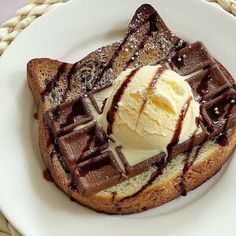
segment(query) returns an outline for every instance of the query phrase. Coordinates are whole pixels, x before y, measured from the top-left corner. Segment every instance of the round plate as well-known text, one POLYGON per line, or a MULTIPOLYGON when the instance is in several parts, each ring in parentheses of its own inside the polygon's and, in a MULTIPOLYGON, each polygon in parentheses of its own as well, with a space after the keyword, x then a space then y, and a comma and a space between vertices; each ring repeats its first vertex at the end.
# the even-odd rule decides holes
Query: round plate
MULTIPOLYGON (((38 146, 37 135, 33 113, 35 109, 34 102, 26 80, 26 63, 31 59, 37 57, 48 57, 71 62, 75 62, 95 49, 121 38, 136 9, 144 2, 140 0, 133 1, 121 0, 117 1, 111 0, 90 1, 72 1, 54 9, 44 16, 36 20, 16 38, 0 59, 0 91, 0 104, 1 108, 0 123, 1 130, 0 147, 0 200, 1 210, 24 235, 46 236, 59 235, 119 235, 186 235, 236 235, 235 221, 236 213, 236 190, 235 186, 236 174, 236 162, 234 158, 216 182, 216 178, 191 193, 186 198, 182 197, 163 206, 140 214, 125 216, 113 216, 97 213, 70 201, 68 197, 56 188, 54 184, 45 181, 42 177, 42 171, 43 167, 38 146)), ((171 29, 178 35, 190 41, 202 40, 214 56, 227 67, 236 78, 236 52, 235 48, 236 28, 236 19, 222 10, 204 1, 184 0, 153 0, 148 2, 155 7, 171 29)))

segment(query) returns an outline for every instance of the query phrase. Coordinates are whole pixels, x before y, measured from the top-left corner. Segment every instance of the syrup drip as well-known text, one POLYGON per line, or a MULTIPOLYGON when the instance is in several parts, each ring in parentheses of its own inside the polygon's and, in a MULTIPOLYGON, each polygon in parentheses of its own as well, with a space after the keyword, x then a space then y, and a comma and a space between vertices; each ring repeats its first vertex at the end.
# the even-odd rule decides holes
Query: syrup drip
POLYGON ((126 67, 129 67, 132 62, 134 62, 135 58, 136 57, 138 56, 140 52, 144 47, 147 41, 152 35, 152 33, 158 31, 157 24, 156 26, 157 19, 157 15, 155 14, 153 15, 151 15, 149 23, 150 23, 149 28, 149 29, 146 33, 143 40, 141 42, 138 47, 138 48, 134 53, 132 57, 126 62, 126 67))
MULTIPOLYGON (((170 143, 167 147, 168 152, 168 156, 167 160, 169 161, 170 160, 170 156, 173 148, 178 144, 181 132, 184 119, 186 115, 191 102, 192 98, 190 98, 183 107, 179 116, 179 118, 177 122, 174 134, 170 143)), ((182 177, 179 184, 181 189, 183 189, 182 184, 183 186, 183 177, 182 177)), ((194 139, 196 138, 194 138, 190 141, 191 147, 194 143, 194 139)))
POLYGON ((50 182, 54 182, 51 175, 49 170, 48 169, 44 169, 46 170, 43 170, 43 176, 45 180, 50 182))
POLYGON ((226 133, 227 129, 228 123, 232 114, 233 107, 235 104, 236 103, 231 103, 227 111, 227 112, 224 117, 225 121, 223 129, 223 132, 216 138, 216 142, 221 146, 223 147, 228 145, 227 131, 226 133))
POLYGON ((121 202, 127 199, 129 199, 136 196, 143 191, 148 187, 152 185, 152 184, 158 177, 159 176, 163 174, 163 170, 164 170, 168 163, 165 159, 164 157, 162 160, 162 161, 156 164, 157 169, 152 175, 148 182, 144 185, 139 190, 133 194, 129 196, 125 197, 119 201, 121 202))
POLYGON ((60 126, 62 127, 60 128, 65 127, 73 123, 75 119, 75 117, 84 115, 85 113, 83 106, 83 105, 76 103, 72 106, 71 112, 67 115, 67 117, 65 123, 64 123, 60 126))
POLYGON ((75 198, 71 197, 70 196, 70 200, 73 202, 76 202, 75 198))
POLYGON ((137 120, 136 126, 137 126, 139 119, 145 107, 148 100, 148 99, 147 95, 154 89, 157 82, 161 75, 165 70, 165 68, 161 67, 160 66, 157 70, 156 74, 155 75, 151 81, 149 85, 146 90, 146 94, 144 98, 143 97, 143 102, 139 112, 139 116, 137 120))
POLYGON ((107 123, 108 121, 107 133, 109 136, 112 132, 112 128, 115 116, 115 114, 117 110, 119 101, 120 101, 121 97, 125 90, 128 85, 132 79, 138 71, 141 68, 137 68, 132 71, 131 72, 127 77, 122 84, 118 89, 113 98, 113 100, 110 109, 107 114, 107 123))
MULTIPOLYGON (((98 83, 102 78, 107 70, 111 68, 115 60, 119 54, 122 49, 122 48, 130 36, 132 34, 136 32, 139 28, 140 27, 135 27, 129 32, 128 32, 126 36, 123 40, 119 45, 115 51, 112 57, 103 69, 95 81, 94 84, 98 83)), ((149 30, 149 35, 150 33, 150 32, 154 32, 158 30, 156 23, 157 23, 157 14, 158 13, 154 12, 142 23, 144 24, 149 21, 150 25, 149 30)), ((142 43, 139 45, 142 47, 144 47, 144 44, 142 43)), ((131 63, 132 60, 130 59, 128 62, 128 64, 131 63)), ((135 52, 140 51, 140 47, 139 49, 135 52)), ((134 56, 130 57, 132 58, 134 56)))
POLYGON ((110 193, 112 194, 111 202, 115 205, 114 206, 118 212, 121 212, 122 211, 122 207, 120 206, 119 202, 116 201, 116 198, 117 192, 113 191, 115 192, 110 193))
POLYGON ((117 192, 112 192, 111 195, 112 193, 112 197, 111 202, 115 202, 115 198, 117 194, 117 192))
MULTIPOLYGON (((193 164, 197 157, 202 147, 202 145, 198 145, 194 153, 193 154, 193 149, 195 145, 196 135, 197 130, 200 124, 200 119, 197 119, 196 122, 197 129, 195 131, 190 141, 189 145, 187 149, 188 151, 186 155, 186 160, 185 158, 184 166, 182 170, 182 174, 180 178, 179 186, 181 191, 181 195, 184 196, 188 195, 187 194, 187 192, 185 184, 185 175, 186 173, 190 168, 193 164)), ((204 139, 202 143, 204 143, 208 140, 209 136, 209 134, 205 134, 205 135, 204 139)))
POLYGON ((35 112, 37 113, 33 113, 35 114, 33 115, 35 120, 38 120, 38 112, 35 112))
POLYGON ((89 136, 89 138, 88 138, 85 146, 81 152, 79 159, 83 156, 85 152, 87 152, 90 148, 90 147, 94 140, 94 137, 93 136, 89 136))
POLYGON ((63 99, 63 101, 67 98, 68 92, 71 91, 71 87, 73 76, 74 76, 76 72, 77 66, 79 62, 78 62, 74 64, 73 65, 71 68, 67 77, 67 86, 62 97, 63 99))
POLYGON ((66 67, 66 63, 62 63, 60 67, 58 69, 56 76, 49 82, 48 83, 46 86, 46 87, 41 94, 42 100, 44 101, 46 96, 50 93, 55 86, 56 84, 60 79, 62 75, 65 71, 66 67))
POLYGON ((69 185, 69 188, 75 191, 77 191, 77 187, 75 182, 73 178, 69 185))
POLYGON ((170 154, 174 146, 178 144, 182 128, 183 122, 189 108, 191 100, 193 99, 191 98, 189 98, 187 102, 184 105, 181 111, 181 115, 180 113, 176 126, 174 134, 170 143, 168 144, 167 149, 170 156, 170 154))

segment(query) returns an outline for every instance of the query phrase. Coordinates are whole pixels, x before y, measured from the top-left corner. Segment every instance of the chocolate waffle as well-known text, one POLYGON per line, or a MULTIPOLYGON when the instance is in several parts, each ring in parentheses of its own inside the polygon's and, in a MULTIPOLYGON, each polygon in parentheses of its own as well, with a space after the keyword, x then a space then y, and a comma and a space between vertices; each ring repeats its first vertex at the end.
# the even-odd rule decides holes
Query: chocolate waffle
POLYGON ((202 42, 189 43, 173 34, 167 27, 159 15, 150 5, 144 4, 136 12, 123 39, 119 42, 100 48, 75 64, 65 63, 49 59, 33 59, 27 64, 28 81, 38 107, 40 146, 44 162, 56 184, 66 193, 80 203, 98 211, 115 214, 125 214, 139 212, 165 203, 197 187, 215 174, 222 166, 228 158, 235 146, 236 140, 235 128, 236 122, 236 96, 234 80, 224 67, 213 58, 202 42), (165 68, 170 68, 184 76, 191 87, 194 95, 194 99, 200 103, 201 118, 195 121, 201 129, 201 133, 194 134, 192 138, 178 145, 182 117, 180 117, 172 142, 168 146, 168 154, 162 153, 153 156, 146 160, 135 165, 130 165, 120 146, 116 146, 113 141, 100 126, 97 120, 98 115, 102 113, 110 89, 117 76, 127 68, 138 68, 151 64, 160 64, 165 68))

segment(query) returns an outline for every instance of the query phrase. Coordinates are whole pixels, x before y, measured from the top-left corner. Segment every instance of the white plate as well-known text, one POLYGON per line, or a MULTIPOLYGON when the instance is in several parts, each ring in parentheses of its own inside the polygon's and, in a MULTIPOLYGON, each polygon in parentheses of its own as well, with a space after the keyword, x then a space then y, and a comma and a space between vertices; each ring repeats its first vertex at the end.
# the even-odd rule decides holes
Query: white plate
MULTIPOLYGON (((51 183, 45 181, 42 177, 43 166, 38 149, 37 134, 33 117, 34 103, 26 81, 26 62, 35 57, 49 57, 73 62, 81 58, 94 49, 120 38, 136 9, 144 1, 110 0, 93 1, 72 1, 51 11, 46 15, 37 20, 23 32, 19 36, 10 46, 0 59, 0 109, 1 113, 0 118, 1 135, 0 142, 0 201, 1 209, 4 213, 24 235, 46 236, 58 235, 147 235, 221 235, 236 235, 235 221, 236 213, 236 190, 235 186, 236 174, 236 160, 232 159, 230 164, 218 179, 215 178, 196 191, 191 192, 186 198, 182 197, 161 207, 139 214, 127 216, 113 216, 96 213, 71 201, 51 183)), ((209 4, 204 1, 174 0, 148 1, 153 5, 175 33, 191 41, 202 40, 207 46, 212 54, 224 64, 236 78, 236 52, 235 48, 236 28, 236 19, 220 9, 209 4)))

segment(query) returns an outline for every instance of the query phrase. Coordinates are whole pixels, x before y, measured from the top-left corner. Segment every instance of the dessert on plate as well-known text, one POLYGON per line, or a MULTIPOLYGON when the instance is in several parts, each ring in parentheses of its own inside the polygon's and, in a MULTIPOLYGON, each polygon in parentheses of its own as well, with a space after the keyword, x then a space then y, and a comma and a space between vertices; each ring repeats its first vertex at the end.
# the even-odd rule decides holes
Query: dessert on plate
POLYGON ((202 42, 189 43, 172 33, 152 6, 145 4, 137 9, 122 40, 98 49, 74 64, 67 63, 45 58, 33 58, 27 65, 28 82, 38 108, 39 132, 40 148, 45 165, 57 186, 77 202, 97 211, 113 214, 127 214, 139 212, 164 204, 196 188, 217 173, 229 158, 236 145, 236 101, 235 80, 220 62, 213 58, 202 42))

